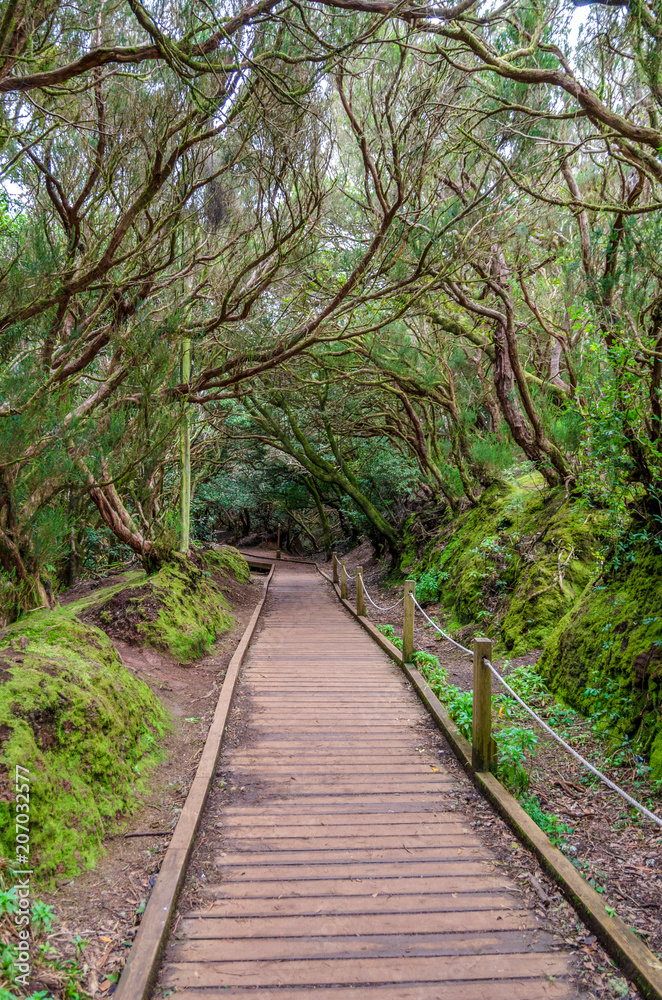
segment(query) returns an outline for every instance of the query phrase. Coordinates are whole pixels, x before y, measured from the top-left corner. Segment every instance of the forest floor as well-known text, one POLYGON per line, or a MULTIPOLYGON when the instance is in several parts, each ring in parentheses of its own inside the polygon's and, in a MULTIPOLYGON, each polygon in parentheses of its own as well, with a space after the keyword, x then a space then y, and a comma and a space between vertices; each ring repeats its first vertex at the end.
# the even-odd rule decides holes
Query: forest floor
MULTIPOLYGON (((77 957, 84 989, 94 999, 112 995, 186 796, 201 754, 227 666, 262 593, 262 578, 257 575, 250 585, 228 579, 224 591, 236 620, 233 630, 222 635, 209 654, 194 664, 182 665, 175 658, 147 646, 128 644, 113 625, 107 629, 127 669, 144 680, 165 704, 173 718, 173 727, 164 740, 162 763, 146 778, 148 790, 141 795, 134 811, 104 838, 103 854, 95 868, 73 877, 56 878, 56 888, 38 893, 41 899, 54 907, 58 918, 56 931, 47 937, 61 958, 77 957)), ((81 583, 59 597, 64 605, 102 588, 122 582, 122 576, 81 583)), ((45 987, 57 985, 44 982, 45 987)))
MULTIPOLYGON (((662 837, 659 829, 629 807, 540 730, 524 712, 518 709, 510 724, 536 731, 538 742, 530 762, 530 783, 527 795, 538 801, 547 831, 593 887, 603 896, 606 908, 613 908, 660 958, 662 954, 662 837)), ((594 724, 552 697, 544 709, 547 723, 602 771, 634 797, 659 813, 662 790, 649 780, 640 758, 613 745, 594 731, 594 724)), ((558 904, 559 892, 539 870, 536 876, 543 890, 539 900, 557 921, 565 942, 574 945, 584 970, 583 987, 595 998, 640 997, 638 990, 617 975, 609 958, 584 926, 571 920, 558 904)), ((414 648, 434 654, 448 674, 448 681, 464 691, 473 688, 473 660, 441 637, 416 614, 414 648)), ((366 544, 342 557, 350 573, 362 565, 366 587, 375 603, 389 607, 402 595, 402 588, 387 585, 388 564, 375 558, 371 547, 366 544)), ((369 617, 376 625, 391 624, 397 635, 402 635, 402 605, 385 613, 368 604, 369 617)), ((535 664, 541 650, 532 650, 528 654, 509 660, 496 656, 494 664, 505 676, 519 666, 535 664)), ((478 824, 491 823, 496 837, 502 828, 489 804, 482 803, 478 824)), ((523 880, 529 878, 535 861, 526 851, 513 858, 521 867, 523 880)), ((449 617, 444 608, 433 604, 425 606, 427 613, 443 626, 449 617)), ((458 641, 470 648, 474 632, 471 627, 454 634, 458 641)), ((350 584, 350 600, 356 590, 350 584)))

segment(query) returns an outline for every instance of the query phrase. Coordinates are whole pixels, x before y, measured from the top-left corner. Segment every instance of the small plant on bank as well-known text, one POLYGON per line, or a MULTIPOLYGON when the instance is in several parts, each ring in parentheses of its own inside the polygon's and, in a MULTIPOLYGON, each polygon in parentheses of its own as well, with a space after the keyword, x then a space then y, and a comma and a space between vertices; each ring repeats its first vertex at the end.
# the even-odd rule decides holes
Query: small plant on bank
POLYGON ((416 579, 416 595, 418 600, 423 603, 428 603, 436 601, 440 595, 441 586, 449 577, 449 572, 438 570, 429 570, 420 574, 416 579))
MULTIPOLYGON (((542 708, 548 705, 553 700, 553 696, 547 687, 544 680, 531 665, 522 665, 515 668, 508 673, 507 680, 511 688, 525 701, 533 707, 542 708)), ((494 706, 499 708, 500 714, 504 714, 509 718, 520 717, 526 714, 524 709, 504 690, 493 697, 494 706)), ((509 664, 506 660, 502 668, 502 672, 508 668, 509 664)))
POLYGON ((521 805, 536 824, 549 838, 557 846, 562 847, 567 843, 567 838, 573 834, 573 828, 564 823, 556 814, 546 813, 543 809, 539 800, 536 795, 522 795, 519 799, 521 805))
POLYGON ((519 727, 504 727, 495 733, 498 750, 498 775, 505 785, 519 796, 528 790, 530 782, 530 775, 531 763, 527 768, 524 763, 536 753, 535 748, 538 742, 537 736, 529 730, 519 727))
POLYGON ((394 645, 400 650, 402 650, 402 638, 398 637, 395 633, 394 627, 390 624, 377 625, 377 629, 394 645))

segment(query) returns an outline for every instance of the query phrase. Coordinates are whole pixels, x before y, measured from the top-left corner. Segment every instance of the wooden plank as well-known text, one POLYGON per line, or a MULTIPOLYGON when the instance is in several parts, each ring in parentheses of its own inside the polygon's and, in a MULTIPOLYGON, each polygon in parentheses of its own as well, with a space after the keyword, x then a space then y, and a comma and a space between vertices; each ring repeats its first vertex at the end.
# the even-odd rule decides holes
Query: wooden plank
MULTIPOLYGON (((406 840, 411 836, 428 838, 446 834, 470 834, 470 829, 463 818, 448 814, 448 818, 440 819, 436 822, 420 821, 416 824, 416 833, 412 835, 412 824, 400 822, 385 824, 377 822, 326 824, 328 823, 284 824, 282 820, 276 825, 242 825, 224 824, 223 830, 224 836, 246 839, 258 837, 263 838, 276 837, 280 839, 303 837, 310 839, 332 837, 336 838, 373 837, 387 836, 406 840)), ((434 846, 434 839, 432 844, 423 846, 434 846)))
POLYGON ((498 912, 492 909, 484 911, 478 910, 428 913, 423 917, 418 913, 381 914, 377 922, 373 913, 365 914, 242 917, 225 917, 209 916, 209 911, 197 918, 184 918, 178 925, 176 938, 227 940, 237 938, 290 937, 294 938, 373 934, 376 928, 383 934, 406 934, 415 937, 423 931, 439 935, 461 932, 509 931, 533 930, 538 928, 538 921, 531 912, 498 912))
POLYGON ((227 940, 210 938, 178 941, 172 946, 169 957, 170 961, 179 963, 292 960, 315 960, 327 958, 346 960, 361 958, 403 958, 518 954, 547 951, 554 939, 537 931, 501 930, 478 932, 473 928, 466 932, 448 933, 441 935, 433 933, 355 933, 350 935, 314 936, 307 932, 304 937, 238 938, 227 940))
POLYGON ((201 891, 216 898, 265 898, 288 895, 302 896, 313 895, 370 895, 381 892, 392 895, 405 894, 479 892, 505 890, 516 891, 509 881, 496 874, 489 876, 479 875, 395 877, 391 878, 377 877, 351 880, 330 878, 324 879, 289 879, 285 881, 256 881, 241 883, 230 881, 207 885, 201 891))
POLYGON ((352 781, 330 777, 327 781, 322 780, 314 782, 297 781, 295 790, 292 783, 284 780, 255 782, 253 787, 257 788, 269 786, 273 794, 284 794, 294 790, 297 798, 303 798, 308 795, 317 796, 325 792, 338 796, 351 795, 371 795, 386 794, 395 795, 399 792, 409 795, 413 792, 428 792, 432 794, 439 794, 449 783, 448 779, 435 782, 435 787, 431 787, 431 783, 423 781, 399 781, 395 782, 381 781, 352 781))
POLYGON ((332 866, 323 861, 316 863, 298 861, 290 864, 248 865, 229 865, 222 856, 216 862, 222 869, 223 882, 274 881, 326 879, 331 876, 335 879, 393 878, 412 878, 422 876, 439 875, 446 877, 453 875, 479 876, 493 874, 494 867, 491 861, 455 859, 424 861, 409 859, 399 862, 371 862, 363 860, 358 862, 335 862, 332 866))
MULTIPOLYGON (((227 775, 240 774, 251 774, 274 776, 293 776, 298 777, 333 775, 334 777, 341 776, 367 775, 410 776, 416 775, 428 777, 432 772, 429 764, 425 765, 416 762, 406 763, 402 762, 394 763, 356 764, 342 763, 334 764, 328 761, 305 765, 301 763, 283 764, 259 762, 238 764, 234 762, 223 769, 227 775)), ((448 784, 453 780, 444 774, 443 783, 448 784)))
MULTIPOLYGON (((505 982, 433 983, 426 983, 392 986, 315 987, 314 1000, 576 1000, 576 993, 569 984, 560 979, 548 980, 517 979, 505 982)), ((256 1000, 256 990, 227 987, 220 990, 208 989, 202 990, 185 988, 176 995, 184 1000, 256 1000)), ((258 1000, 311 1000, 311 993, 308 987, 298 988, 261 988, 258 1000)))
POLYGON ((250 828, 269 827, 285 820, 299 831, 304 827, 314 827, 335 828, 350 825, 354 827, 408 825, 406 826, 426 824, 437 826, 437 822, 442 823, 457 823, 466 828, 466 823, 452 811, 437 810, 426 812, 412 811, 408 813, 399 811, 383 812, 377 811, 357 812, 348 807, 348 811, 340 813, 336 811, 325 813, 295 812, 291 809, 276 812, 272 809, 258 813, 251 807, 240 810, 225 808, 223 812, 225 829, 234 831, 247 825, 237 821, 250 815, 250 828))
POLYGON ((279 805, 296 810, 306 809, 312 811, 317 807, 326 812, 332 811, 334 806, 345 808, 350 807, 351 811, 359 810, 363 805, 366 809, 376 806, 385 807, 391 802, 395 808, 400 808, 404 805, 413 805, 418 812, 430 802, 430 812, 446 807, 447 802, 446 793, 443 788, 412 792, 391 791, 391 794, 382 792, 373 793, 365 791, 351 794, 347 791, 341 795, 332 786, 326 794, 299 794, 293 783, 286 789, 287 794, 277 794, 273 786, 262 789, 254 788, 256 806, 268 802, 270 807, 279 805))
POLYGON ((332 850, 305 849, 293 851, 272 850, 251 852, 247 849, 237 853, 222 851, 217 862, 225 867, 267 864, 299 864, 310 862, 332 864, 337 862, 344 863, 349 860, 382 862, 404 860, 429 860, 440 864, 449 859, 455 860, 460 856, 466 859, 488 860, 488 855, 483 845, 469 847, 462 841, 447 847, 419 848, 406 847, 381 849, 377 848, 359 849, 348 847, 332 850))
MULTIPOLYGON (((381 816, 394 816, 394 822, 402 822, 411 814, 413 824, 422 816, 428 816, 426 821, 430 822, 432 818, 449 816, 458 817, 454 807, 448 807, 445 801, 424 794, 406 798, 402 796, 392 797, 380 796, 373 802, 347 800, 327 806, 326 799, 317 804, 306 803, 305 815, 311 817, 324 816, 329 817, 338 816, 341 822, 347 822, 346 817, 355 817, 357 823, 364 822, 364 816, 369 822, 371 817, 381 823, 381 816)), ((269 799, 263 802, 255 802, 248 805, 228 805, 223 807, 222 814, 230 819, 251 816, 256 825, 266 819, 279 821, 280 817, 293 817, 297 819, 302 816, 302 807, 294 800, 281 800, 277 801, 269 799)))
POLYGON ((228 665, 218 701, 194 778, 142 918, 135 940, 114 995, 116 1000, 144 1000, 150 991, 178 896, 187 864, 214 772, 237 678, 264 604, 273 570, 264 583, 264 594, 254 611, 243 635, 228 665))
POLYGON ((453 982, 564 975, 570 970, 567 956, 552 953, 524 954, 450 957, 391 958, 381 959, 362 958, 346 960, 338 959, 293 961, 181 962, 168 963, 164 971, 163 984, 167 987, 198 987, 245 986, 335 985, 422 982, 453 982))
MULTIPOLYGON (((284 850, 308 849, 313 841, 317 848, 327 850, 339 849, 348 846, 348 841, 342 837, 326 837, 310 838, 280 837, 275 830, 272 837, 257 835, 250 839, 254 849, 257 844, 261 850, 273 849, 284 850)), ((422 836, 410 832, 405 835, 395 836, 377 835, 352 838, 351 847, 358 849, 368 849, 372 847, 436 847, 439 841, 438 835, 422 836)), ((224 837, 224 847, 235 846, 239 848, 243 842, 247 842, 249 838, 224 837)), ((454 847, 460 845, 464 842, 455 835, 451 842, 454 847)), ((247 843, 247 849, 251 846, 247 843)))
POLYGON ((369 896, 315 895, 304 897, 286 896, 262 898, 214 898, 204 911, 190 911, 189 917, 228 915, 237 917, 252 916, 340 914, 371 914, 374 918, 386 914, 412 913, 419 914, 491 910, 498 913, 506 911, 523 912, 516 909, 518 901, 512 890, 503 892, 442 892, 419 895, 415 893, 394 894, 387 892, 373 893, 369 896))

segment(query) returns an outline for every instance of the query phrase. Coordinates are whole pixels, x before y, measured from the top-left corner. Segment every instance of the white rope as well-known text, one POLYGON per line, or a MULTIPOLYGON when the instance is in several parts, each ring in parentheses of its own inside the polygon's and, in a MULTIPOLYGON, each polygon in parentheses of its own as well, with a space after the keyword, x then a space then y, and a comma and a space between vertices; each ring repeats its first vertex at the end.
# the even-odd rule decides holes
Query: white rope
MULTIPOLYGON (((484 662, 495 677, 509 693, 541 727, 580 763, 626 801, 662 829, 662 819, 640 803, 596 768, 560 736, 531 708, 522 699, 504 679, 488 659, 484 658, 484 662)), ((431 625, 441 634, 458 648, 472 657, 472 651, 458 643, 433 622, 421 607, 415 597, 411 595, 416 606, 431 625)))
POLYGON ((364 595, 373 606, 378 610, 386 612, 392 610, 397 607, 400 603, 404 601, 404 596, 397 601, 391 606, 385 607, 380 606, 374 602, 370 596, 364 582, 363 587, 364 591, 364 595))
POLYGON ((501 676, 488 659, 484 658, 484 662, 493 674, 509 693, 529 714, 537 723, 559 743, 578 761, 626 801, 657 825, 662 828, 662 819, 636 800, 597 769, 554 731, 534 710, 529 707, 501 676))
POLYGON ((435 629, 438 632, 454 645, 458 648, 473 658, 473 652, 454 640, 454 639, 440 628, 436 623, 432 621, 420 605, 414 596, 410 593, 415 605, 427 620, 435 629))

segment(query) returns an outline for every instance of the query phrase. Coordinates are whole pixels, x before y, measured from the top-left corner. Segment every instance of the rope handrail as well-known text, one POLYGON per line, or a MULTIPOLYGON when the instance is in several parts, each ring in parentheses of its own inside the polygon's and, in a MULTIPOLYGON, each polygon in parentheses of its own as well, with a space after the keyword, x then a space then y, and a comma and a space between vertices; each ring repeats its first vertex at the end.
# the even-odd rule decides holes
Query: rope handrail
POLYGON ((443 630, 434 622, 430 618, 423 609, 413 594, 411 595, 412 599, 419 610, 427 620, 438 632, 459 649, 473 658, 473 652, 459 643, 443 630))
MULTIPOLYGON (((483 661, 492 674, 536 722, 574 758, 623 799, 662 829, 662 819, 642 804, 591 764, 547 724, 514 690, 499 673, 488 658, 484 658, 483 661)), ((450 642, 468 655, 473 657, 472 651, 458 643, 435 623, 429 617, 417 601, 414 595, 410 595, 415 605, 431 625, 450 642)))
POLYGON ((368 592, 364 581, 363 588, 364 595, 373 606, 377 609, 384 612, 392 610, 404 601, 404 596, 397 601, 392 605, 387 607, 383 607, 375 603, 368 592))
POLYGON ((532 709, 522 699, 504 679, 486 657, 483 661, 493 675, 516 701, 525 709, 532 718, 579 762, 625 800, 662 829, 662 818, 648 809, 632 797, 623 789, 596 768, 580 754, 558 734, 532 709))

